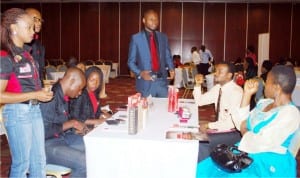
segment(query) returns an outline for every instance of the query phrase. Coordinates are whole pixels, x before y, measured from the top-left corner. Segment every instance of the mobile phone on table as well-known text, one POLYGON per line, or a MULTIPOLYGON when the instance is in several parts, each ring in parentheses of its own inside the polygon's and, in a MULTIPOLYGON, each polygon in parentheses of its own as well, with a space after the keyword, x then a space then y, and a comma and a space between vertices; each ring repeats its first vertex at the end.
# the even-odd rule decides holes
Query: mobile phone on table
POLYGON ((106 120, 106 123, 109 125, 117 125, 121 122, 118 120, 106 120))

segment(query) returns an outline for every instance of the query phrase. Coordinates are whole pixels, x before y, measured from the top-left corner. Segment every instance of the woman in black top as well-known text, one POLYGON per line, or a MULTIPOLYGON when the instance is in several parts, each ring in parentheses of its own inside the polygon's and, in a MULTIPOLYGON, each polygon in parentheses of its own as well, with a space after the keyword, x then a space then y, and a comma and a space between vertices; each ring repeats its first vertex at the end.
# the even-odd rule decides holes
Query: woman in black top
POLYGON ((244 61, 245 76, 245 80, 251 79, 252 78, 257 77, 257 73, 258 69, 256 65, 254 63, 252 58, 248 57, 246 57, 244 61))
POLYGON ((103 76, 102 70, 95 66, 92 66, 87 69, 85 73, 86 78, 87 82, 86 86, 81 95, 77 98, 72 100, 71 102, 71 106, 70 110, 71 118, 74 118, 79 120, 87 125, 94 127, 96 125, 103 123, 109 116, 110 118, 110 114, 102 112, 101 110, 100 99, 100 93, 102 88, 103 76))
POLYGON ((37 63, 30 54, 30 47, 25 44, 32 41, 34 33, 34 23, 32 18, 22 9, 12 8, 1 14, 1 36, 0 69, 0 104, 4 104, 3 113, 4 123, 7 133, 8 140, 12 157, 12 163, 10 173, 10 177, 25 177, 28 172, 30 177, 46 177, 45 168, 46 162, 45 149, 44 130, 42 117, 39 105, 40 101, 45 102, 51 100, 53 96, 52 92, 42 89, 38 70, 37 63))

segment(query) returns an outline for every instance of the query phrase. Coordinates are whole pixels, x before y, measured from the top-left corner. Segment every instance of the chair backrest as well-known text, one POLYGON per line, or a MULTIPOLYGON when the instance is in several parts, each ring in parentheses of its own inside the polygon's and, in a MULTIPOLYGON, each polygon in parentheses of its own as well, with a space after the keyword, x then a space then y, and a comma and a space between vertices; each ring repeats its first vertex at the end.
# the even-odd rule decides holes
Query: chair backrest
POLYGON ((106 65, 110 65, 111 66, 110 69, 113 70, 112 68, 113 62, 111 61, 104 61, 105 66, 106 65))
POLYGON ((94 65, 94 61, 92 60, 88 60, 84 61, 84 63, 87 67, 88 66, 94 65))
POLYGON ((65 61, 62 59, 49 59, 47 60, 49 65, 57 66, 60 65, 65 64, 65 61))
POLYGON ((61 64, 63 65, 59 65, 56 67, 58 72, 66 72, 68 68, 67 67, 65 64, 61 64))
POLYGON ((193 89, 195 84, 195 75, 197 74, 197 70, 194 66, 190 66, 188 67, 184 67, 182 68, 182 72, 183 86, 186 88, 193 89))
POLYGON ((94 65, 103 65, 104 64, 104 60, 100 59, 101 60, 94 61, 94 65))
POLYGON ((46 73, 46 79, 49 80, 53 80, 52 76, 49 74, 52 72, 57 72, 57 68, 56 67, 52 65, 49 65, 45 67, 46 73))

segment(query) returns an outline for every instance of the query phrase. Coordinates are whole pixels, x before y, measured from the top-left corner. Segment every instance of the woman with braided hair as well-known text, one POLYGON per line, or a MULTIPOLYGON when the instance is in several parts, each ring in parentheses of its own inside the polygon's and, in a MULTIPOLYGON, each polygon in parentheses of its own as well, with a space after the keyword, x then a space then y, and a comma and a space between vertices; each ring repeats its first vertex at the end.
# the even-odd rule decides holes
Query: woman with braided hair
POLYGON ((12 163, 10 173, 10 177, 27 177, 26 174, 29 173, 29 177, 37 177, 41 178, 46 176, 45 169, 46 162, 44 142, 44 132, 43 121, 40 109, 39 103, 52 100, 53 92, 42 89, 37 64, 30 54, 30 48, 24 43, 29 43, 33 39, 34 31, 34 23, 32 18, 22 9, 17 8, 13 8, 4 12, 1 16, 1 31, 0 72, 0 104, 4 104, 3 113, 4 124, 7 131, 7 136, 12 157, 12 163))

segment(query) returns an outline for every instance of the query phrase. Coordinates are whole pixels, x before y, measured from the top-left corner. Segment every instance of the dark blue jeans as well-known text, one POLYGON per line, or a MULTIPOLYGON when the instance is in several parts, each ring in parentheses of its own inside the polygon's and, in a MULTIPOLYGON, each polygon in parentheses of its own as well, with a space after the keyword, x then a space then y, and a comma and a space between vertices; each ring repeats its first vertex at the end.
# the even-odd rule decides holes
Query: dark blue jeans
POLYGON ((76 134, 72 132, 69 132, 64 135, 57 138, 55 138, 47 139, 45 143, 47 163, 61 165, 72 169, 71 176, 72 177, 76 177, 81 178, 86 177, 86 165, 85 148, 83 140, 83 136, 79 135, 76 134))

